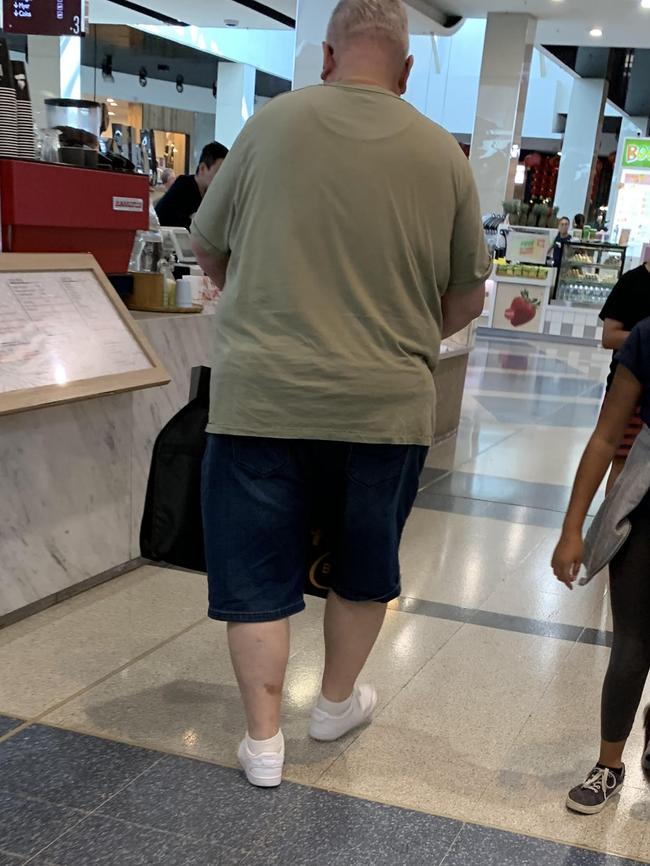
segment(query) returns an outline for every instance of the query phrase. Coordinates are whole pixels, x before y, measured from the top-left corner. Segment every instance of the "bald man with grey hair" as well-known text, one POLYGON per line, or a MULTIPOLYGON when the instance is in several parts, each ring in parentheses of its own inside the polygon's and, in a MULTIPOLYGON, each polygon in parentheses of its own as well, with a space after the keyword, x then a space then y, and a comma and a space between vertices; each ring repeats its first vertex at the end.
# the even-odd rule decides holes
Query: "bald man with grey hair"
POLYGON ((435 403, 433 379, 443 338, 461 330, 482 312, 490 261, 484 241, 478 198, 469 164, 456 141, 403 100, 411 70, 406 12, 401 0, 342 0, 334 10, 323 47, 322 86, 306 88, 274 99, 247 123, 195 216, 192 232, 198 262, 224 291, 218 305, 210 415, 203 475, 203 513, 208 567, 209 617, 227 622, 230 651, 249 727, 239 748, 239 759, 250 783, 264 788, 281 783, 285 749, 281 725, 282 694, 289 653, 289 618, 304 610, 303 592, 312 561, 311 530, 326 527, 331 570, 324 617, 325 665, 308 732, 315 741, 334 741, 370 721, 378 699, 374 687, 356 682, 386 618, 387 603, 401 596, 399 545, 432 438, 435 403))
POLYGON ((326 41, 331 45, 343 45, 346 41, 366 39, 376 43, 382 39, 391 44, 403 62, 409 54, 409 44, 408 19, 404 5, 400 0, 342 0, 336 6, 329 23, 326 41))

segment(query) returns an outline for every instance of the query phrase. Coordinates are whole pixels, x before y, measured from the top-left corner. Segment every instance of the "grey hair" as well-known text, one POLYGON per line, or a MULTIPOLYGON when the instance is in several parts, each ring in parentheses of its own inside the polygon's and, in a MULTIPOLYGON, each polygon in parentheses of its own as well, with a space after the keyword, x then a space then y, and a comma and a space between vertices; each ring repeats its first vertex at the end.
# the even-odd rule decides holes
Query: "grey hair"
POLYGON ((332 43, 343 40, 347 41, 360 37, 388 39, 398 46, 405 59, 409 52, 409 33, 406 9, 402 0, 340 0, 332 13, 327 34, 328 42, 332 43))

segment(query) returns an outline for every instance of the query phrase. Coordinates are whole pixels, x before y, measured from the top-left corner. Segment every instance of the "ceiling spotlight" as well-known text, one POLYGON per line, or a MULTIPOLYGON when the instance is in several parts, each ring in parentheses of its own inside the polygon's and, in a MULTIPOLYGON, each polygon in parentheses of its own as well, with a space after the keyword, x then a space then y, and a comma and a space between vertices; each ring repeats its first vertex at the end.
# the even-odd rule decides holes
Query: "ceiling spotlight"
POLYGON ((115 116, 115 112, 111 111, 109 111, 108 114, 109 117, 113 117, 115 116))
POLYGON ((238 27, 240 23, 239 20, 235 19, 224 19, 224 23, 226 27, 233 28, 238 27))
POLYGON ((184 76, 179 74, 176 78, 176 89, 179 94, 184 92, 184 76))
POLYGON ((591 30, 589 35, 594 38, 602 38, 603 36, 603 31, 600 27, 596 27, 591 30))
POLYGON ((141 87, 146 87, 148 80, 147 70, 144 66, 139 69, 139 83, 141 87))
POLYGON ((114 82, 113 73, 113 62, 112 55, 107 54, 102 62, 101 67, 102 75, 103 79, 109 81, 114 82))

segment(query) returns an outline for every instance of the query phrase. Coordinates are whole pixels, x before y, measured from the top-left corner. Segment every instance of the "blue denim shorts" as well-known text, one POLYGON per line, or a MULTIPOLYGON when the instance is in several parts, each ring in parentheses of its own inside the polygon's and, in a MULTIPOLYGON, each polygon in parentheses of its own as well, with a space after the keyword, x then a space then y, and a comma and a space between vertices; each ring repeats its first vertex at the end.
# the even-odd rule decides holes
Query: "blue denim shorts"
POLYGON ((403 529, 418 492, 418 484, 428 448, 414 445, 384 445, 277 439, 209 434, 203 466, 202 486, 203 516, 209 588, 209 617, 231 622, 258 622, 278 620, 301 612, 305 606, 303 592, 310 561, 311 531, 325 526, 332 551, 332 589, 346 600, 388 602, 400 595, 399 547, 403 529))

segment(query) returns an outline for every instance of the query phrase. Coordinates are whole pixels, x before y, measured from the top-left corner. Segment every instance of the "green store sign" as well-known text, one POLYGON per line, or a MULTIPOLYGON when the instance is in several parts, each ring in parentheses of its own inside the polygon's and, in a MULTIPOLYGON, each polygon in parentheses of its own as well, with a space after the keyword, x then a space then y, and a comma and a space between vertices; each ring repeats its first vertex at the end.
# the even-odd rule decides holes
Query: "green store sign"
POLYGON ((623 168, 629 168, 650 169, 650 138, 630 138, 625 141, 622 164, 623 168))

